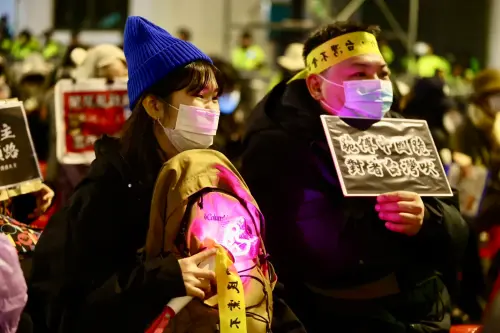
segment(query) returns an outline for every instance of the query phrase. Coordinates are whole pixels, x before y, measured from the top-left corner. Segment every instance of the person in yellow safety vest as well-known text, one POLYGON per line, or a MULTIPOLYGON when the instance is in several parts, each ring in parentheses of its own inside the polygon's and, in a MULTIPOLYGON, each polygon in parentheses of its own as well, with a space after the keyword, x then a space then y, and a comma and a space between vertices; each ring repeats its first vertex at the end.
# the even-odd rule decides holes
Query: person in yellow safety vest
POLYGON ((472 86, 470 81, 466 77, 466 69, 459 63, 453 64, 451 76, 447 78, 447 84, 450 89, 450 96, 454 96, 463 97, 469 96, 472 92, 472 86))
POLYGON ((9 53, 12 46, 12 40, 6 36, 0 31, 0 53, 3 54, 7 54, 9 53))
POLYGON ((274 75, 271 80, 268 90, 270 91, 275 86, 283 80, 288 80, 292 78, 298 72, 305 68, 305 64, 303 56, 303 51, 304 45, 300 43, 293 43, 288 45, 283 56, 278 57, 277 62, 280 69, 274 75))
POLYGON ((420 42, 415 45, 415 53, 420 56, 416 62, 416 74, 421 77, 434 77, 436 73, 436 70, 441 70, 447 78, 451 73, 451 66, 449 62, 443 57, 434 54, 432 47, 426 43, 420 42))
POLYGON ((0 18, 0 54, 7 54, 9 53, 12 46, 12 36, 10 32, 8 20, 8 16, 4 15, 0 18))
POLYGON ((248 71, 260 70, 263 66, 265 61, 265 54, 263 50, 260 46, 253 43, 253 35, 247 31, 242 34, 241 38, 240 45, 232 51, 232 64, 237 70, 248 71))
POLYGON ((34 38, 29 30, 23 30, 18 37, 14 42, 11 49, 11 54, 14 59, 19 60, 23 60, 32 53, 40 49, 39 42, 34 38))
POLYGON ((51 60, 60 57, 62 53, 63 49, 62 45, 58 42, 54 40, 53 39, 53 31, 51 30, 47 30, 44 34, 45 41, 44 45, 42 49, 42 53, 43 57, 47 60, 51 60))

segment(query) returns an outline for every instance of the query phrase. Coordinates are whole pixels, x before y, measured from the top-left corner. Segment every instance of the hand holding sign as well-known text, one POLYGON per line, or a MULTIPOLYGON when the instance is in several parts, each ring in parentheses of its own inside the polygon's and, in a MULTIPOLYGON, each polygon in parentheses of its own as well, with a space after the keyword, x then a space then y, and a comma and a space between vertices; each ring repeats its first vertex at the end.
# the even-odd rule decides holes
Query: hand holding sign
POLYGON ((425 208, 422 200, 418 194, 413 192, 397 191, 398 192, 393 192, 382 194, 377 197, 377 204, 375 208, 379 214, 380 219, 386 222, 385 227, 394 232, 402 233, 412 237, 420 231, 423 223, 425 208))

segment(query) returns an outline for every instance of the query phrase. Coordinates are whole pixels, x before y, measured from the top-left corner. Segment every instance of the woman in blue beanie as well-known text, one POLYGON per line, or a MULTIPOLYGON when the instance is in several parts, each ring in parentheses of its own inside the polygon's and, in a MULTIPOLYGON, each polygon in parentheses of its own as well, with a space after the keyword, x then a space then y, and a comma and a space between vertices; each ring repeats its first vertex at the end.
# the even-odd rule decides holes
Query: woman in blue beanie
MULTIPOLYGON (((95 146, 96 158, 87 177, 79 184, 68 205, 51 219, 37 245, 30 288, 29 308, 38 332, 70 333, 87 332, 143 332, 161 312, 167 301, 175 297, 187 295, 203 299, 215 277, 212 271, 197 267, 201 262, 214 255, 213 249, 179 260, 170 252, 153 260, 136 255, 150 237, 149 224, 155 182, 163 164, 177 156, 187 156, 179 153, 210 147, 217 129, 219 114, 218 97, 222 90, 220 74, 210 59, 192 44, 173 37, 163 29, 140 17, 129 17, 124 33, 124 48, 129 72, 128 91, 132 112, 120 139, 105 137, 97 141, 95 146)), ((273 332, 301 332, 299 323, 283 302, 274 300, 274 314, 281 317, 276 322, 287 327, 285 331, 273 328, 273 332)))
POLYGON ((140 17, 129 17, 125 31, 124 46, 129 72, 128 91, 133 112, 120 139, 104 137, 95 144, 96 158, 87 177, 78 186, 66 208, 53 217, 39 243, 34 261, 30 292, 30 308, 38 332, 141 332, 162 310, 166 300, 174 297, 188 295, 202 298, 215 274, 196 266, 213 253, 205 252, 179 261, 172 255, 143 265, 135 252, 144 245, 148 225, 148 218, 155 179, 164 161, 185 150, 210 147, 217 126, 219 109, 217 99, 221 88, 218 71, 209 58, 192 44, 172 37, 168 32, 140 17), (212 110, 216 116, 206 134, 194 134, 172 128, 180 105, 212 110), (135 292, 124 292, 132 286, 135 292))

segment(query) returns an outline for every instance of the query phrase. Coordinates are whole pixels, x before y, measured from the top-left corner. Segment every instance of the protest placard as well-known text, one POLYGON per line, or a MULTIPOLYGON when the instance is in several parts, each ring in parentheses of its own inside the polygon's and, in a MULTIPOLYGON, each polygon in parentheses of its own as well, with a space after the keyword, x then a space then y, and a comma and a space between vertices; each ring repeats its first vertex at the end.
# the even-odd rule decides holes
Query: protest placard
POLYGON ((128 100, 126 80, 118 79, 111 83, 103 79, 73 80, 65 79, 58 82, 55 87, 55 104, 57 139, 57 158, 61 164, 90 164, 95 157, 93 143, 104 134, 115 136, 119 134, 129 113, 128 108, 128 100))
POLYGON ((459 194, 460 210, 463 215, 469 217, 476 217, 479 211, 483 197, 485 193, 489 178, 489 171, 484 166, 478 165, 470 165, 463 167, 456 163, 451 163, 448 167, 448 172, 447 172, 450 185, 457 190, 459 194))
POLYGON ((0 200, 5 200, 5 198, 17 194, 26 193, 38 188, 33 184, 41 184, 42 177, 30 132, 25 112, 22 103, 16 100, 0 101, 0 193, 0 200))
POLYGON ((344 195, 349 196, 376 196, 383 193, 402 190, 415 192, 423 196, 431 196, 442 197, 453 195, 433 140, 426 122, 422 120, 396 119, 383 119, 377 122, 365 120, 342 119, 335 116, 322 115, 321 119, 344 195), (348 123, 354 121, 363 126, 352 126, 348 123))

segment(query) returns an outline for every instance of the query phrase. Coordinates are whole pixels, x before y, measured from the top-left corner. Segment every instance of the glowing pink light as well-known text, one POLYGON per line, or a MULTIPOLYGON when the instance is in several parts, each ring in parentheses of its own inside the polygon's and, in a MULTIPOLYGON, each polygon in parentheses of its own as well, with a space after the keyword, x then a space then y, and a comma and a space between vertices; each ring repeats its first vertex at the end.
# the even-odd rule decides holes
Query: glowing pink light
POLYGON ((204 196, 203 201, 203 207, 193 219, 188 232, 188 240, 192 240, 193 235, 201 245, 206 240, 210 239, 224 246, 232 254, 235 259, 237 266, 248 265, 258 256, 260 248, 259 228, 260 224, 254 223, 252 217, 245 207, 235 200, 229 199, 227 195, 215 191, 204 196))
POLYGON ((233 255, 234 257, 247 256, 252 249, 252 246, 260 239, 257 237, 253 237, 247 234, 244 228, 245 224, 245 219, 241 216, 233 219, 226 224, 223 238, 221 244, 227 248, 233 255), (246 236, 246 239, 242 238, 246 236))

